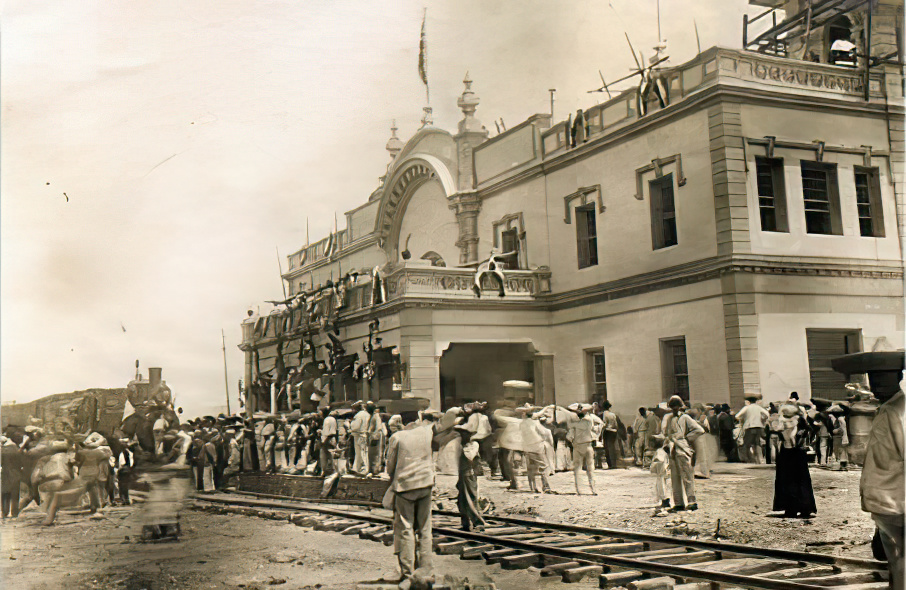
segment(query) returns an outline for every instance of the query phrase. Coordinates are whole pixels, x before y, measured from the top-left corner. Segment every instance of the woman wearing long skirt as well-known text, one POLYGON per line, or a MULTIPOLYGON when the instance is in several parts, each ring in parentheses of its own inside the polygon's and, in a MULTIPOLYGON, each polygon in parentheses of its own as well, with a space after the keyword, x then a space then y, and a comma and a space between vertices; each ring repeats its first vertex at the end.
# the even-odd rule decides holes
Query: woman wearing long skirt
POLYGON ((806 421, 801 416, 795 406, 785 405, 780 410, 783 429, 781 437, 782 441, 776 460, 776 472, 773 511, 784 511, 784 517, 790 518, 798 516, 808 518, 817 512, 809 471, 806 450, 810 434, 806 421))
MULTIPOLYGON (((714 459, 707 442, 712 438, 709 436, 700 436, 693 441, 693 447, 695 454, 694 476, 699 478, 710 479, 711 473, 711 466, 714 459)), ((705 416, 703 407, 697 404, 689 412, 690 417, 703 427, 706 435, 709 433, 709 424, 706 414, 705 416)))

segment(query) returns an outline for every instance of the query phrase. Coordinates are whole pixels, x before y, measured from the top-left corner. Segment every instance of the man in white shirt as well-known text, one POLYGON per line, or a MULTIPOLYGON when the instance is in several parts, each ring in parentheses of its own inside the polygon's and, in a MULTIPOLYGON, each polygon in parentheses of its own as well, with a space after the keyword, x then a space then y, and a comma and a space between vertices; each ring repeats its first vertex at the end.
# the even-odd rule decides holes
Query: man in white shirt
POLYGON ((568 409, 578 414, 578 419, 570 422, 566 438, 572 445, 572 459, 576 494, 581 495, 579 484, 579 472, 583 467, 586 471, 592 495, 596 495, 594 480, 594 450, 593 443, 596 439, 595 425, 590 413, 592 407, 587 404, 572 404, 568 409))
POLYGON ((663 417, 662 430, 666 439, 665 446, 669 454, 669 463, 673 490, 674 506, 670 511, 697 510, 694 486, 694 473, 691 461, 693 454, 692 442, 704 433, 704 428, 684 412, 685 404, 677 394, 669 399, 668 406, 672 412, 663 417))
POLYGON ((368 418, 366 433, 367 448, 368 470, 368 476, 376 476, 380 474, 382 470, 382 465, 384 438, 384 427, 383 422, 374 402, 370 401, 366 405, 366 411, 368 418))
POLYGON ((322 409, 323 422, 321 429, 320 464, 322 476, 327 477, 333 474, 336 470, 333 457, 332 452, 336 447, 338 434, 338 425, 335 416, 331 415, 329 406, 322 409))
POLYGON ((758 464, 764 463, 763 442, 764 428, 770 416, 768 411, 756 403, 759 396, 747 395, 745 399, 745 405, 736 415, 736 419, 740 422, 743 433, 743 452, 745 461, 758 464))
POLYGON ((431 503, 434 480, 434 466, 433 453, 437 448, 434 438, 435 431, 433 421, 425 420, 422 425, 409 429, 400 430, 390 437, 387 456, 387 472, 391 479, 390 489, 393 496, 394 526, 394 552, 398 557, 401 574, 406 579, 413 578, 417 570, 430 580, 432 564, 432 538, 431 503))
POLYGON ((517 409, 517 413, 524 416, 520 424, 519 428, 523 444, 523 453, 527 466, 529 488, 533 493, 537 493, 535 476, 540 472, 543 493, 552 493, 547 478, 547 463, 545 458, 544 445, 545 441, 553 444, 553 438, 550 430, 545 427, 534 415, 540 408, 528 404, 517 409))
POLYGON ((365 409, 361 401, 358 401, 353 404, 353 409, 360 409, 355 415, 350 426, 350 434, 352 435, 355 455, 352 470, 356 475, 364 475, 365 473, 368 461, 368 438, 367 434, 370 415, 365 409))

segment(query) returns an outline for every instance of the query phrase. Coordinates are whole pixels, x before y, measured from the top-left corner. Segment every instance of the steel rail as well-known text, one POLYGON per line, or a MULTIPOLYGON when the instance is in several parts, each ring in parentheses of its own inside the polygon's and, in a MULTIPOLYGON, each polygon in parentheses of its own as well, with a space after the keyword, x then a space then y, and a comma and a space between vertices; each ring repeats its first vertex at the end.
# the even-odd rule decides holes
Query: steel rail
MULTIPOLYGON (((433 532, 442 536, 454 537, 485 544, 520 550, 530 553, 537 553, 595 565, 609 566, 688 579, 692 579, 766 590, 826 590, 826 586, 800 583, 784 580, 697 569, 689 566, 675 565, 630 558, 584 552, 479 533, 444 527, 433 527, 433 532)), ((262 508, 272 508, 307 511, 342 518, 365 521, 393 527, 393 519, 366 513, 332 509, 309 505, 299 502, 270 502, 262 500, 197 494, 194 498, 207 502, 225 504, 236 504, 262 508)), ((573 532, 599 531, 593 534, 615 536, 602 531, 610 530, 624 538, 632 538, 625 534, 632 532, 607 529, 591 529, 587 527, 571 527, 586 530, 573 532)), ((659 539, 655 542, 682 545, 687 541, 658 535, 651 535, 659 539)), ((553 529, 556 525, 534 521, 524 521, 526 525, 538 528, 553 529)), ((713 542, 712 550, 722 553, 736 553, 719 542, 713 542)), ((745 547, 734 543, 733 547, 745 547)))
MULTIPOLYGON (((791 550, 752 546, 734 543, 708 540, 680 538, 674 536, 618 529, 591 527, 492 515, 483 515, 483 519, 531 527, 592 535, 616 537, 665 544, 686 546, 732 553, 774 558, 825 565, 845 565, 887 571, 887 564, 880 561, 791 550)), ((435 510, 434 514, 459 517, 457 512, 435 510)))

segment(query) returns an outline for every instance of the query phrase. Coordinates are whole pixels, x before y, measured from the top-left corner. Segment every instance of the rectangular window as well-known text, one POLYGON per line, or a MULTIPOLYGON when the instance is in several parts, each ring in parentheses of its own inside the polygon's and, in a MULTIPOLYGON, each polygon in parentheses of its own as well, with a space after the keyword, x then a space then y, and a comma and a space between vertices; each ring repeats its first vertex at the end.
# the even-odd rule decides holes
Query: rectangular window
POLYGON ((783 159, 779 158, 756 157, 756 175, 761 227, 761 231, 782 232, 788 232, 787 214, 784 184, 783 159))
POLYGON ((578 253, 578 265, 579 269, 593 266, 598 264, 598 258, 596 232, 595 206, 594 203, 577 207, 575 211, 576 215, 577 245, 578 253))
POLYGON ((606 371, 605 355, 603 349, 586 351, 586 361, 588 380, 588 389, 592 401, 602 402, 607 400, 606 371))
POLYGON ((840 211, 836 165, 807 161, 801 161, 801 167, 803 194, 807 234, 842 235, 842 225, 840 211))
POLYGON ((508 269, 519 269, 519 240, 517 228, 511 228, 501 232, 501 239, 502 253, 508 255, 504 257, 508 269))
POLYGON ((685 338, 681 337, 662 341, 662 364, 664 371, 664 393, 666 398, 678 394, 684 401, 688 402, 690 398, 690 390, 688 366, 686 352, 685 338))
POLYGON ((833 400, 842 400, 847 398, 849 391, 844 387, 847 382, 845 376, 833 370, 831 363, 831 359, 844 355, 861 351, 861 330, 853 330, 806 329, 806 335, 812 399, 816 397, 833 400))
POLYGON ((879 168, 870 168, 855 166, 854 170, 860 235, 864 237, 884 237, 883 213, 880 194, 879 168))
POLYGON ((667 174, 658 179, 653 180, 649 182, 653 249, 658 249, 676 245, 678 241, 675 205, 674 201, 673 180, 672 174, 667 174))

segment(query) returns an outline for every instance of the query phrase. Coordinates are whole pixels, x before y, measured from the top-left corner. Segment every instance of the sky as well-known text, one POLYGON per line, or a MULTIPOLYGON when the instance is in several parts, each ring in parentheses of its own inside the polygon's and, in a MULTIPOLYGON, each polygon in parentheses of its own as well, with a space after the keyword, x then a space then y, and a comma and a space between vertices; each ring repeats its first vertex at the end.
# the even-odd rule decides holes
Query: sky
MULTIPOLYGON (((475 115, 495 135, 495 119, 511 127, 535 113, 550 112, 548 88, 556 88, 555 119, 601 101, 599 70, 611 81, 628 73, 633 63, 623 32, 648 57, 657 39, 657 0, 524 0, 515 3, 496 0, 101 0, 2 0, 0 54, 0 399, 20 402, 91 387, 123 387, 133 377, 136 358, 143 368, 158 366, 188 416, 223 411, 226 400, 222 346, 225 340, 231 410, 238 410, 238 383, 243 371, 239 325, 247 310, 282 295, 277 261, 305 245, 306 218, 314 241, 326 235, 337 215, 366 202, 390 160, 384 148, 394 119, 405 142, 419 127, 426 92, 416 70, 422 16, 427 7, 428 74, 435 126, 452 131, 463 115, 455 105, 467 70, 481 102, 475 115)), ((746 0, 672 0, 661 3, 661 27, 673 65, 685 62, 696 54, 695 21, 703 47, 739 47, 746 0)))

